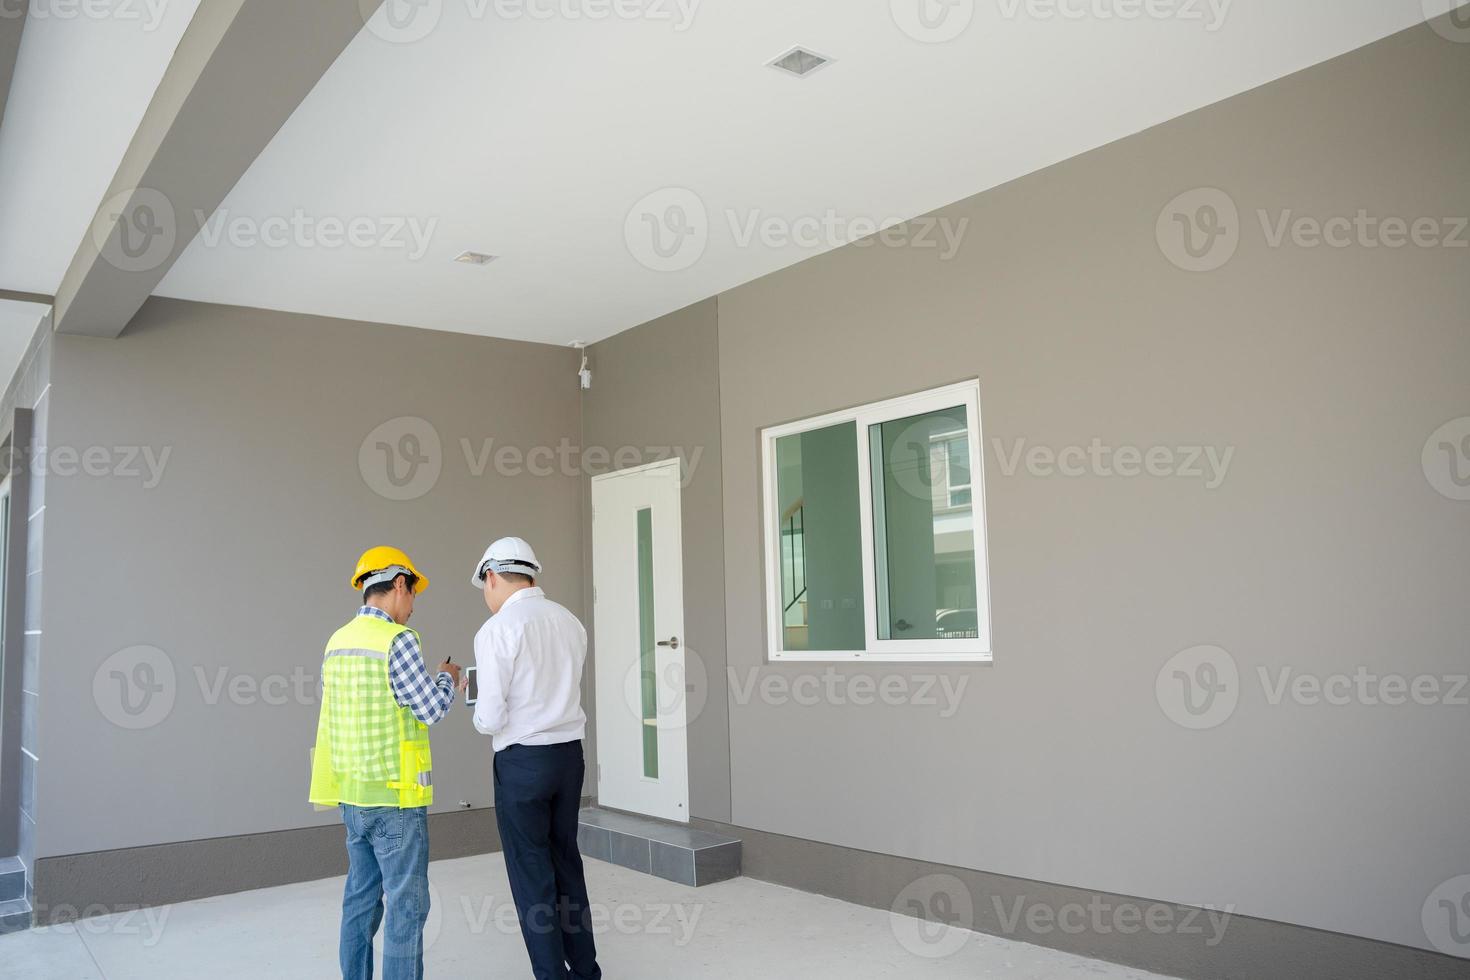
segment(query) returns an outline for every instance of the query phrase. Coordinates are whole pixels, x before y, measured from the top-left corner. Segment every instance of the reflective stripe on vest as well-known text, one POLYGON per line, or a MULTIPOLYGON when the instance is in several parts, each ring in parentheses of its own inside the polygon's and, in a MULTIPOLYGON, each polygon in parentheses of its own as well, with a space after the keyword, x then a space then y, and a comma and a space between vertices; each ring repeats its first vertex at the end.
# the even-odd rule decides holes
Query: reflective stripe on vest
POLYGON ((422 807, 432 803, 431 757, 427 727, 414 717, 411 710, 397 705, 388 677, 389 647, 405 627, 372 616, 360 616, 335 633, 326 647, 322 670, 322 698, 316 744, 313 751, 310 801, 323 807, 345 803, 358 806, 422 807))

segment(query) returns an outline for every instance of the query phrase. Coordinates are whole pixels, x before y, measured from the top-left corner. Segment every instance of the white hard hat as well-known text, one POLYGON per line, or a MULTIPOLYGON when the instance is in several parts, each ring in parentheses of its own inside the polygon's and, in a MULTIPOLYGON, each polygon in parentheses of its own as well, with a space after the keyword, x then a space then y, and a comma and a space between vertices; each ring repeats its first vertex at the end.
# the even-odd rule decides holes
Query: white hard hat
POLYGON ((483 589, 485 584, 485 573, 488 568, 499 574, 508 572, 528 575, 534 578, 539 576, 542 568, 531 547, 525 540, 515 537, 506 537, 496 541, 487 548, 482 558, 476 566, 470 582, 477 589, 483 589))

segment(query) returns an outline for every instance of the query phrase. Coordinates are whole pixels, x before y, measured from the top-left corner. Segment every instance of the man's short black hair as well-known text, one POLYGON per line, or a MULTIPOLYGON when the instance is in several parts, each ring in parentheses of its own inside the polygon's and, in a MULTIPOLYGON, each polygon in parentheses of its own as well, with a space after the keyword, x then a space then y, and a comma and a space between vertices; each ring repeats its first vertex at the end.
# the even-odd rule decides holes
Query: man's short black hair
POLYGON ((534 577, 523 573, 506 571, 496 573, 502 578, 514 584, 519 584, 534 585, 534 577))
POLYGON ((407 573, 403 573, 388 581, 377 583, 366 588, 363 593, 364 602, 374 597, 387 594, 392 592, 398 579, 405 579, 405 587, 408 591, 413 592, 418 580, 416 576, 407 573))

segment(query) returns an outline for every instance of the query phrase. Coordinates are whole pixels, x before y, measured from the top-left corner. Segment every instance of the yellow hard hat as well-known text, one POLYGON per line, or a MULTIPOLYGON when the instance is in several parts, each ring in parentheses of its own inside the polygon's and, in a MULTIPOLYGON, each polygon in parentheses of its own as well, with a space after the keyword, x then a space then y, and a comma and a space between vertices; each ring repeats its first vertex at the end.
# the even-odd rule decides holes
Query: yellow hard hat
POLYGON ((377 582, 363 581, 376 573, 392 572, 385 578, 379 578, 378 581, 390 581, 398 574, 408 573, 416 578, 415 593, 422 593, 428 586, 428 579, 418 571, 406 553, 397 548, 389 546, 378 546, 369 549, 360 557, 350 584, 356 590, 360 591, 377 582))

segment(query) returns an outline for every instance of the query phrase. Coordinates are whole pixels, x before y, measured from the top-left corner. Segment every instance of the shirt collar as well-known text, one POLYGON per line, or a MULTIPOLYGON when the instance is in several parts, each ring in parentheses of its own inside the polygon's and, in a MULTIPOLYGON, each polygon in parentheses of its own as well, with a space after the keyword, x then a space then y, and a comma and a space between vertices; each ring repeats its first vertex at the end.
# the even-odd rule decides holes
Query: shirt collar
POLYGON ((523 598, 527 598, 535 596, 545 596, 544 590, 539 587, 533 586, 529 586, 518 590, 507 598, 501 608, 502 612, 513 604, 519 601, 523 598))
POLYGON ((390 622, 394 622, 391 616, 379 608, 368 605, 363 605, 358 611, 357 615, 360 617, 369 617, 381 619, 390 622))

